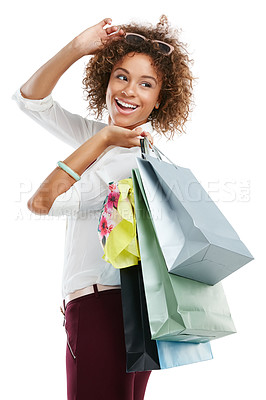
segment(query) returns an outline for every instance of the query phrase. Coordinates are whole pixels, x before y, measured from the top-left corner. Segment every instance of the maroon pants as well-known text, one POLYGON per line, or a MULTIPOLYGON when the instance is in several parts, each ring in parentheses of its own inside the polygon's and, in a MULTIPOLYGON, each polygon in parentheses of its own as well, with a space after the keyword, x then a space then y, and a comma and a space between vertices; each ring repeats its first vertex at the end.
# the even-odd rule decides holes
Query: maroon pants
POLYGON ((147 384, 151 371, 126 373, 126 352, 124 334, 121 293, 121 289, 114 289, 102 291, 97 291, 97 285, 93 285, 94 293, 80 297, 69 302, 65 310, 65 327, 67 335, 66 361, 67 389, 68 400, 143 400, 147 384))

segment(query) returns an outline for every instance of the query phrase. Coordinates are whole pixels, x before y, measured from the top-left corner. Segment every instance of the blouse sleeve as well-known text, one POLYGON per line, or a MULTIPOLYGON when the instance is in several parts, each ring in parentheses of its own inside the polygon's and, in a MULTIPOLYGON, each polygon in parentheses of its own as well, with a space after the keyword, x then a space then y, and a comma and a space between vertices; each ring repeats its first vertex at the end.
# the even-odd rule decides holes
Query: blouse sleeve
POLYGON ((94 120, 89 120, 77 114, 74 114, 61 107, 59 103, 53 99, 52 95, 50 94, 46 97, 42 99, 30 99, 23 97, 19 87, 10 99, 15 100, 21 110, 40 125, 59 139, 72 147, 77 148, 92 136, 97 130, 94 120))
POLYGON ((92 172, 88 169, 81 175, 81 179, 73 184, 68 190, 57 197, 54 201, 49 211, 48 216, 63 216, 61 215, 73 216, 83 212, 94 211, 100 210, 105 199, 108 193, 108 185, 104 181, 99 178, 97 171, 92 172))
POLYGON ((140 156, 140 148, 138 147, 126 148, 110 146, 106 152, 93 164, 82 173, 81 179, 73 184, 67 191, 56 198, 49 211, 48 216, 68 215, 71 216, 80 213, 80 216, 89 211, 97 211, 101 210, 105 199, 108 194, 110 181, 111 182, 131 177, 132 169, 137 167, 136 160, 136 156, 140 156))
POLYGON ((77 190, 74 185, 76 184, 74 184, 68 190, 57 197, 54 201, 49 211, 48 216, 58 216, 67 215, 69 216, 74 215, 78 213, 80 208, 80 196, 77 190))

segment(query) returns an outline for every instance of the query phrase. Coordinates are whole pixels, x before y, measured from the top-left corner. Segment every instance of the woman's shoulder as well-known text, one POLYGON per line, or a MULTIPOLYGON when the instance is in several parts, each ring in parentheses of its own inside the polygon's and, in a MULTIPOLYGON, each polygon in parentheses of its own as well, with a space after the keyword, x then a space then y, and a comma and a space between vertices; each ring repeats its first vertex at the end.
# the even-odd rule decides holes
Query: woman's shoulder
POLYGON ((109 125, 103 121, 85 117, 85 121, 87 125, 90 129, 93 135, 94 134, 95 134, 106 126, 109 125))

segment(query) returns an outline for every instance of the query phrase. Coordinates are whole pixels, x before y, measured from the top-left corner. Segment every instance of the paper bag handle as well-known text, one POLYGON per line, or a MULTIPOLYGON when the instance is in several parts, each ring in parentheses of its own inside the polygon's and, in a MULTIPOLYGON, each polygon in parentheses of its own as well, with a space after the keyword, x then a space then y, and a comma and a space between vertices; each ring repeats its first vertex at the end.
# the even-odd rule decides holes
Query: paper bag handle
POLYGON ((159 160, 162 160, 160 153, 165 157, 169 160, 168 161, 178 169, 178 166, 171 161, 163 152, 149 141, 147 137, 144 137, 140 139, 141 149, 141 154, 143 159, 147 158, 144 156, 147 154, 149 154, 149 147, 151 147, 154 152, 155 152, 156 156, 159 160))
POLYGON ((143 159, 145 159, 145 155, 148 154, 149 154, 149 147, 153 148, 152 149, 155 153, 157 158, 160 159, 162 158, 158 152, 157 147, 156 149, 154 145, 150 144, 152 143, 145 137, 144 137, 140 139, 141 149, 141 154, 143 159))

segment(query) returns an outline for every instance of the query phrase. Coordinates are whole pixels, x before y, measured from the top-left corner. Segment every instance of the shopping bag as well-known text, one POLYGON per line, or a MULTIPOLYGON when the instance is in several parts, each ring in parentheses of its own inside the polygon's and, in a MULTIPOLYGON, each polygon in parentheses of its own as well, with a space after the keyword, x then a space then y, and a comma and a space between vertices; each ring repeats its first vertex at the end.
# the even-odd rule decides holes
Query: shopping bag
POLYGON ((200 344, 165 341, 159 341, 151 339, 146 301, 143 282, 141 262, 139 261, 138 265, 133 266, 129 268, 120 269, 122 306, 126 351, 126 372, 130 372, 154 370, 170 368, 213 359, 210 343, 198 343, 200 344))
POLYGON ((215 284, 254 259, 231 225, 197 180, 190 170, 176 165, 171 162, 166 162, 161 159, 160 150, 155 146, 150 145, 154 148, 156 157, 150 155, 143 144, 149 139, 142 138, 142 158, 138 157, 136 159, 151 213, 153 225, 169 272, 181 276, 211 285, 215 284))
POLYGON ((213 286, 169 273, 148 211, 148 205, 138 169, 132 169, 132 176, 133 180, 137 229, 137 235, 139 244, 145 293, 152 339, 172 341, 185 341, 195 343, 202 343, 231 334, 236 332, 221 281, 213 286))
POLYGON ((98 229, 97 229, 100 242, 104 251, 103 259, 111 264, 116 268, 125 268, 137 264, 140 258, 138 243, 136 237, 136 225, 134 205, 133 185, 132 178, 124 179, 117 182, 109 182, 108 193, 105 199, 99 216, 98 229))
POLYGON ((139 265, 131 266, 130 268, 120 269, 121 292, 125 340, 126 350, 126 367, 127 372, 140 371, 144 371, 160 369, 160 366, 156 344, 156 341, 150 339, 149 322, 145 318, 145 313, 147 312, 143 298, 144 293, 142 291, 140 278, 141 268, 140 263, 139 265))

